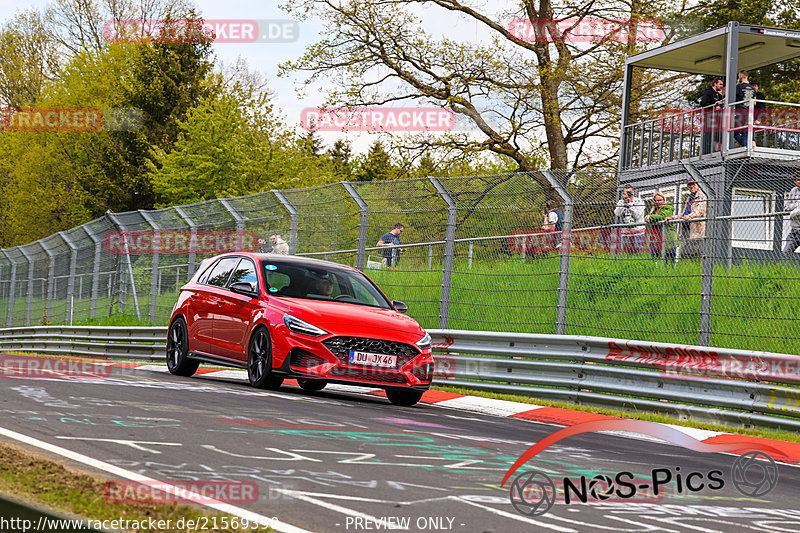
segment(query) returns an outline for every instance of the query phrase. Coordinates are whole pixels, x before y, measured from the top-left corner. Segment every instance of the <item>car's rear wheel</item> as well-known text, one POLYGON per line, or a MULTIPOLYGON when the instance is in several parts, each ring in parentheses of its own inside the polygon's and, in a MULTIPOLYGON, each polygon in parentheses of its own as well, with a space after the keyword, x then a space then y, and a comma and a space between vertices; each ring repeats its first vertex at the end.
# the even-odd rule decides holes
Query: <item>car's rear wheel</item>
POLYGON ((387 397, 392 404, 400 406, 414 406, 421 398, 424 392, 411 389, 406 390, 400 389, 387 389, 386 392, 387 397))
POLYGON ((184 376, 192 376, 197 370, 199 366, 199 361, 195 361, 188 358, 188 334, 186 324, 182 317, 177 317, 172 323, 169 329, 167 341, 166 358, 168 369, 173 375, 184 376))
POLYGON ((297 380, 298 385, 303 389, 307 391, 319 391, 325 388, 327 382, 323 380, 315 380, 299 378, 297 380))
POLYGON ((249 381, 252 386, 260 388, 278 389, 283 382, 283 378, 277 377, 272 373, 272 352, 271 341, 266 328, 260 327, 252 334, 249 346, 247 368, 249 381))

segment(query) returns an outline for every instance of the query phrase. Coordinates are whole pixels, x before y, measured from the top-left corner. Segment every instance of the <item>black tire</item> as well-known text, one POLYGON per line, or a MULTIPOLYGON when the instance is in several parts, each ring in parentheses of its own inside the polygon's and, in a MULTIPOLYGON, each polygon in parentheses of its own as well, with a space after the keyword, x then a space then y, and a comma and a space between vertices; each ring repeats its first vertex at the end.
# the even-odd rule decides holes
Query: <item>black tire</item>
POLYGON ((259 388, 276 389, 280 387, 284 378, 276 377, 272 372, 272 353, 271 340, 267 328, 260 327, 254 331, 249 344, 247 369, 249 382, 254 387, 259 388))
POLYGON ((411 389, 403 390, 405 389, 387 389, 386 392, 387 397, 392 404, 400 406, 414 406, 421 398, 424 392, 411 389))
POLYGON ((193 375, 197 370, 199 366, 199 361, 192 360, 188 358, 188 333, 186 324, 183 318, 179 316, 172 323, 169 329, 167 340, 166 359, 168 370, 174 375, 187 377, 193 375))
POLYGON ((323 380, 315 380, 299 378, 297 380, 298 385, 304 390, 309 391, 319 391, 325 388, 327 382, 323 380))

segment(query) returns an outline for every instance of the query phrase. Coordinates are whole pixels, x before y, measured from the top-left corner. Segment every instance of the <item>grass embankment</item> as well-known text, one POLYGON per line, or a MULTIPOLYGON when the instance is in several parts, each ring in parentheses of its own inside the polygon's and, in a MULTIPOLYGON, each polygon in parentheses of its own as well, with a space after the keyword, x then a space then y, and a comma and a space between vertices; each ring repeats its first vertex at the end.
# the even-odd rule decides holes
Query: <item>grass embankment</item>
MULTIPOLYGON (((702 283, 702 264, 697 260, 685 260, 676 264, 624 255, 575 255, 571 257, 565 333, 697 345, 699 336, 702 283)), ((559 256, 551 255, 524 260, 518 257, 502 259, 475 258, 471 266, 462 257, 456 260, 451 281, 448 328, 554 334, 558 301, 559 256)), ((710 310, 711 346, 800 354, 800 268, 795 262, 769 263, 745 262, 729 268, 716 264, 710 310)), ((409 303, 409 313, 427 328, 438 328, 443 276, 440 262, 428 270, 426 260, 401 261, 400 270, 367 272, 391 298, 409 303)), ((151 325, 149 294, 139 294, 139 309, 141 319, 137 319, 132 296, 127 296, 124 314, 114 308, 112 316, 108 316, 110 300, 106 297, 98 301, 96 319, 90 319, 90 302, 86 299, 75 299, 74 325, 151 325)), ((155 325, 165 325, 178 293, 165 293, 157 297, 155 325)), ((65 313, 64 301, 54 301, 49 322, 63 324, 65 313)), ((33 298, 30 324, 38 325, 44 313, 44 302, 33 298)), ((25 297, 15 300, 14 324, 23 324, 25 320, 25 297)), ((0 324, 4 324, 8 306, 7 300, 0 300, 0 324)))

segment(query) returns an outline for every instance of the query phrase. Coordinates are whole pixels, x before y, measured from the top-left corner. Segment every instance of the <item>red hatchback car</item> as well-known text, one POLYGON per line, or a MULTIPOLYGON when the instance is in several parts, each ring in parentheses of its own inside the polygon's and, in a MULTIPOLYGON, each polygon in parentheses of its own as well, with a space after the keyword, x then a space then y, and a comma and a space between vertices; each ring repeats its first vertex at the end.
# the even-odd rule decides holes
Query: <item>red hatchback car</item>
POLYGON ((367 276, 352 267, 308 258, 269 254, 229 253, 204 261, 191 281, 182 288, 172 313, 167 341, 167 365, 172 375, 193 376, 201 362, 242 368, 246 368, 251 385, 262 388, 278 388, 285 378, 295 378, 304 390, 321 390, 327 383, 334 382, 384 388, 391 403, 407 406, 415 404, 430 386, 434 368, 430 337, 415 320, 403 314, 408 308, 403 302, 389 300, 367 276))

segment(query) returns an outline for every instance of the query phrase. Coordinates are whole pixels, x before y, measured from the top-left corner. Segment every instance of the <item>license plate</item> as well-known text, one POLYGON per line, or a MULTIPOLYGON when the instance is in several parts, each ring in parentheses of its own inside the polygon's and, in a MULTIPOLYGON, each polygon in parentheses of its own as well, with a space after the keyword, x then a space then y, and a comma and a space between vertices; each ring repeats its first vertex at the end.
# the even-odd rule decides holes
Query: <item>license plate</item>
POLYGON ((397 360, 397 356, 371 353, 351 350, 349 354, 349 361, 350 363, 384 367, 396 367, 397 360))

